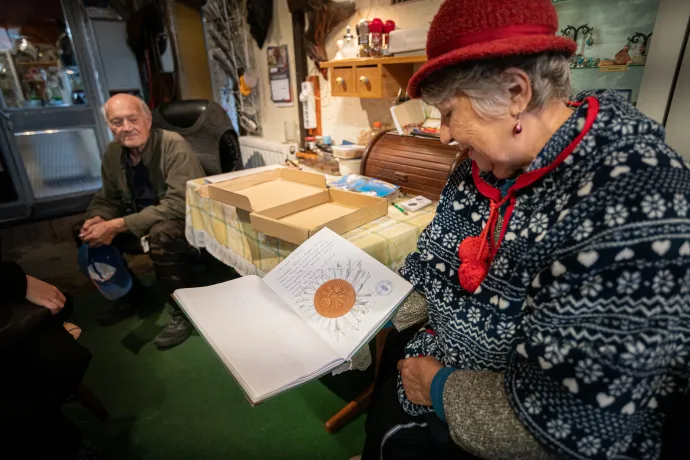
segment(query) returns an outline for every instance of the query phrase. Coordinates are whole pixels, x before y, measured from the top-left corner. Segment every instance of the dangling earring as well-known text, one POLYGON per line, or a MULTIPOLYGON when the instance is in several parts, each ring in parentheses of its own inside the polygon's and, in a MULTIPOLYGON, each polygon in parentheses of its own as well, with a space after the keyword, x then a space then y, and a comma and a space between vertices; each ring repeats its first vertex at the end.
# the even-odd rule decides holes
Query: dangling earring
POLYGON ((513 131, 515 136, 521 133, 523 128, 520 122, 520 114, 518 114, 517 117, 517 121, 513 131))

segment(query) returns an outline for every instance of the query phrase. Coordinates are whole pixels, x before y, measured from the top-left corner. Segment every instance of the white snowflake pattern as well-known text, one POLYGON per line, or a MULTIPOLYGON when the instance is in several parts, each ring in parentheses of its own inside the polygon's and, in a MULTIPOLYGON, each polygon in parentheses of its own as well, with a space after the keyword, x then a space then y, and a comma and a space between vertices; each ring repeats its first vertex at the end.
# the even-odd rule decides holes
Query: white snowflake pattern
POLYGON ((610 126, 613 133, 619 133, 624 136, 628 135, 633 134, 637 126, 637 120, 631 120, 621 117, 615 117, 611 122, 610 126))
POLYGON ((688 351, 685 345, 681 343, 670 343, 666 349, 666 356, 672 366, 680 368, 684 367, 687 360, 688 351))
POLYGON ((476 199, 474 194, 466 194, 460 201, 460 209, 464 209, 465 207, 469 207, 473 205, 476 199))
POLYGON ((615 458, 628 450, 631 440, 631 436, 627 436, 615 443, 607 450, 606 454, 606 458, 615 458))
POLYGON ((629 212, 627 208, 621 204, 618 204, 614 206, 608 206, 605 213, 604 220, 605 224, 609 227, 613 227, 617 225, 623 225, 626 221, 629 215, 629 212))
POLYGON ((551 341, 551 336, 545 336, 540 332, 531 338, 531 342, 533 346, 547 345, 552 342, 551 341))
POLYGON ((596 275, 591 279, 584 283, 583 284, 580 289, 581 295, 584 297, 597 297, 603 289, 603 279, 601 275, 596 275))
POLYGON ((514 209, 513 213, 510 219, 510 226, 511 230, 516 231, 522 229, 524 225, 525 219, 525 215, 523 211, 519 209, 514 209))
POLYGON ((599 380, 604 374, 602 366, 600 364, 596 363, 590 358, 586 358, 586 359, 579 361, 576 366, 575 371, 577 378, 587 384, 593 383, 599 380))
POLYGON ((635 369, 641 368, 645 365, 646 361, 647 350, 645 345, 640 341, 634 343, 626 343, 625 346, 627 351, 621 354, 621 358, 626 361, 628 365, 635 369))
POLYGON ((481 317, 480 311, 477 307, 471 306, 468 312, 468 317, 469 321, 473 323, 477 323, 479 321, 481 317))
POLYGON ((687 198, 683 194, 677 193, 679 194, 675 194, 673 201, 673 207, 678 217, 687 217, 689 207, 687 198))
POLYGON ((627 152, 621 151, 616 151, 612 153, 605 159, 604 164, 608 166, 615 166, 623 164, 627 162, 628 156, 627 152))
POLYGON ((452 286, 447 286, 444 290, 443 296, 443 300, 445 304, 450 304, 452 303, 454 298, 452 286))
POLYGON ((683 279, 683 283, 681 287, 681 294, 684 295, 690 295, 690 269, 688 270, 687 270, 685 275, 683 279))
POLYGON ((592 456, 597 454, 601 448, 601 441, 599 438, 592 435, 588 435, 580 439, 577 444, 578 451, 583 454, 588 456, 592 456))
POLYGON ((448 232, 450 233, 445 234, 443 238, 442 245, 446 248, 452 249, 456 247, 457 245, 457 241, 458 237, 454 234, 452 232, 448 232))
POLYGON ((571 430, 571 425, 561 419, 558 418, 547 421, 547 430, 554 438, 558 439, 562 439, 566 437, 570 434, 571 430))
POLYGON ((659 451, 659 444, 655 440, 651 439, 647 439, 639 446, 640 453, 644 455, 646 459, 647 458, 657 458, 659 451))
POLYGON ((431 240, 436 240, 440 237, 441 233, 440 225, 432 224, 430 232, 431 240))
POLYGON ((648 144, 642 143, 637 143, 634 147, 635 151, 641 155, 646 159, 650 160, 651 159, 656 159, 656 151, 654 147, 648 144))
POLYGON ((647 195, 642 201, 641 206, 644 213, 651 219, 657 219, 662 218, 665 213, 667 208, 664 200, 659 193, 655 193, 652 195, 647 195))
POLYGON ((539 414, 542 410, 542 404, 535 395, 529 395, 524 399, 523 405, 529 414, 535 415, 539 414))
POLYGON ((581 241, 587 239, 592 234, 594 227, 592 221, 586 218, 582 223, 575 231, 573 235, 576 241, 581 241))
POLYGON ((646 384, 642 384, 638 383, 639 384, 634 385, 632 389, 632 399, 637 400, 639 400, 643 398, 647 393, 648 392, 648 388, 646 384))
POLYGON ((514 334, 515 330, 515 324, 511 322, 508 322, 500 321, 497 328, 497 333, 502 336, 511 336, 514 334))
POLYGON ((492 267, 497 277, 503 277, 507 274, 508 268, 508 261, 506 257, 500 256, 492 263, 492 267))
POLYGON ((557 211, 564 209, 569 199, 569 195, 561 195, 556 198, 555 207, 557 211))
POLYGON ((640 272, 632 272, 624 271, 617 280, 617 292, 621 294, 631 294, 635 292, 640 286, 641 280, 641 276, 640 272))
POLYGON ((663 269, 656 273, 653 279, 652 286, 655 292, 660 292, 664 294, 668 294, 671 293, 675 285, 674 277, 671 272, 667 269, 663 269))
POLYGON ((634 381, 632 377, 628 375, 622 375, 618 378, 613 380, 608 389, 610 394, 617 397, 628 393, 633 385, 634 381))
POLYGON ((549 293, 552 298, 558 298, 563 296, 570 292, 571 288, 569 284, 557 281, 554 281, 548 288, 549 293))
POLYGON ((551 343, 547 345, 544 351, 544 356, 546 360, 555 365, 563 363, 566 357, 569 353, 571 348, 569 345, 564 345, 562 346, 557 343, 551 343))
POLYGON ((442 283, 440 279, 433 279, 431 282, 430 290, 431 294, 431 296, 435 296, 439 293, 442 286, 442 283))
POLYGON ((546 214, 542 213, 536 213, 532 218, 529 227, 530 231, 536 234, 540 234, 546 230, 548 225, 548 218, 546 214))
POLYGON ((675 391, 676 383, 672 375, 664 375, 659 384, 658 389, 659 393, 664 396, 671 394, 675 391))

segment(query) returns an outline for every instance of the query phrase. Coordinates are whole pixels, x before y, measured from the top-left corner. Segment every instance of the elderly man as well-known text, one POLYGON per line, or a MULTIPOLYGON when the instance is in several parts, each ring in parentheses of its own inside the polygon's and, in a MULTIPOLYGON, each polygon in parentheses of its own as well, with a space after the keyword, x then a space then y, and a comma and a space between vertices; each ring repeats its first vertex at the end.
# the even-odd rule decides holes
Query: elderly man
MULTIPOLYGON (((86 220, 78 222, 74 228, 75 239, 79 245, 86 243, 91 247, 112 245, 123 252, 147 252, 154 264, 156 277, 168 295, 183 285, 186 277, 184 263, 191 250, 186 242, 184 228, 185 206, 185 182, 205 175, 197 157, 187 142, 177 133, 152 128, 151 112, 143 101, 131 95, 120 94, 111 97, 103 107, 103 113, 116 140, 108 145, 102 161, 102 188, 94 197, 87 211, 86 220)), ((192 326, 175 305, 170 301, 171 320, 156 338, 155 343, 160 348, 168 348, 183 342, 190 334, 192 326)), ((104 325, 114 324, 132 315, 141 299, 141 287, 132 273, 133 288, 100 317, 104 325)))

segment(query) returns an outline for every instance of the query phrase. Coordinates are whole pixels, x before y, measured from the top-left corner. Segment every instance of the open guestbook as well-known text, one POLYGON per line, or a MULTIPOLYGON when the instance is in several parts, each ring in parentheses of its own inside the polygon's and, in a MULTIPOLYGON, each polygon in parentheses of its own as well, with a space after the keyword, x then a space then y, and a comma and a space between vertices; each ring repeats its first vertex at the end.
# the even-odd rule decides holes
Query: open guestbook
POLYGON ((212 286, 177 290, 173 296, 200 333, 214 350, 254 404, 326 374, 348 360, 378 332, 413 288, 410 284, 385 266, 328 228, 324 228, 306 241, 262 279, 257 276, 248 276, 212 286))

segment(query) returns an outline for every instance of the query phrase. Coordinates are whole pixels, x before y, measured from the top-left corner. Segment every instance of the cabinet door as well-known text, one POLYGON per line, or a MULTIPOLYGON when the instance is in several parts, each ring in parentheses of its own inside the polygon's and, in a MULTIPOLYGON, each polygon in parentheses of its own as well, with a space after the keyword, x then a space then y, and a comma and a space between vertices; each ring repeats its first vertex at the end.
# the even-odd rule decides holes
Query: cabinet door
POLYGON ((374 98, 381 97, 381 83, 379 67, 376 65, 372 66, 364 66, 356 67, 357 91, 358 96, 364 98, 374 98))
POLYGON ((356 95, 356 86, 354 76, 354 71, 353 67, 334 67, 332 73, 331 94, 335 96, 356 95))

